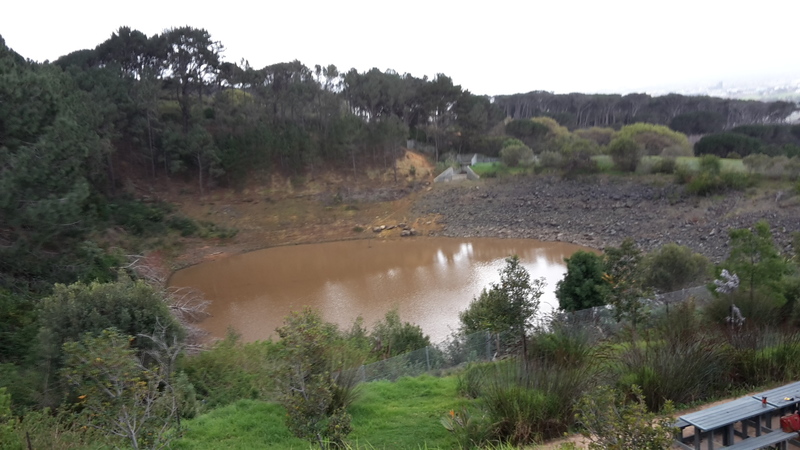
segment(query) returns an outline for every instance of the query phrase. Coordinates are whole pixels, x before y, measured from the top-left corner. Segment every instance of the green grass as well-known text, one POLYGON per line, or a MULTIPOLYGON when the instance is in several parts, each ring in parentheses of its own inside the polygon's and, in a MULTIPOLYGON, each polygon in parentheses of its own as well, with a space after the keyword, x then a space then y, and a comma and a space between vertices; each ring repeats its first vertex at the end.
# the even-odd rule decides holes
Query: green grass
POLYGON ((455 440, 439 421, 450 410, 466 402, 457 395, 456 390, 457 379, 453 376, 442 378, 435 378, 428 375, 415 378, 402 378, 395 382, 384 381, 369 383, 362 386, 361 397, 351 407, 353 431, 349 440, 368 444, 378 449, 416 449, 425 446, 429 448, 454 448, 455 440))
MULTIPOLYGON (((723 158, 721 161, 721 172, 730 172, 745 173, 746 169, 741 159, 731 159, 723 158)), ((699 157, 678 157, 676 160, 678 165, 683 165, 691 170, 695 171, 699 170, 699 157)))
POLYGON ((222 449, 231 450, 264 449, 309 449, 309 443, 293 436, 284 423, 285 410, 279 405, 255 400, 239 400, 233 404, 213 410, 192 420, 184 420, 185 430, 184 437, 176 442, 173 447, 179 449, 222 449))
POLYGON ((476 174, 482 177, 494 177, 501 176, 522 174, 530 172, 531 168, 526 166, 509 167, 501 162, 490 162, 486 163, 479 163, 472 166, 471 167, 476 174))
POLYGON ((599 170, 604 172, 612 170, 614 167, 614 163, 610 155, 598 155, 592 156, 592 160, 596 162, 599 170))
MULTIPOLYGON (((456 394, 456 378, 452 376, 441 378, 423 376, 414 378, 402 378, 395 382, 382 381, 362 384, 361 395, 351 408, 353 431, 347 439, 355 448, 376 449, 448 449, 456 447, 456 441, 439 421, 449 411, 467 402, 456 394)), ((285 411, 280 405, 254 400, 240 400, 230 405, 213 410, 195 419, 184 421, 186 431, 183 438, 173 446, 178 449, 224 449, 228 450, 249 449, 312 449, 309 443, 294 437, 284 424, 285 411)))

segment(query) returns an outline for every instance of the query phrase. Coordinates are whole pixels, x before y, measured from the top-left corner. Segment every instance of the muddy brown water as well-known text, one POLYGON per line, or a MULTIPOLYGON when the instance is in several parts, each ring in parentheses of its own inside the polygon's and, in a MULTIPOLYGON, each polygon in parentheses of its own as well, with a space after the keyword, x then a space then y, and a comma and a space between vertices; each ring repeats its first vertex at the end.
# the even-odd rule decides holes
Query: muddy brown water
POLYGON ((270 248, 203 263, 175 272, 168 283, 174 287, 191 287, 200 290, 211 303, 209 310, 211 316, 200 325, 214 337, 224 337, 229 326, 237 330, 245 341, 265 340, 276 336, 275 330, 289 313, 309 306, 321 312, 323 318, 348 329, 359 315, 369 329, 391 309, 396 308, 402 321, 417 324, 436 342, 443 340, 459 326, 458 315, 482 289, 499 280, 499 272, 508 256, 516 253, 533 278, 544 277, 547 283, 540 311, 549 312, 557 303, 554 293, 556 284, 567 270, 562 259, 585 247, 559 242, 544 242, 526 239, 452 238, 410 238, 397 240, 357 240, 270 248))

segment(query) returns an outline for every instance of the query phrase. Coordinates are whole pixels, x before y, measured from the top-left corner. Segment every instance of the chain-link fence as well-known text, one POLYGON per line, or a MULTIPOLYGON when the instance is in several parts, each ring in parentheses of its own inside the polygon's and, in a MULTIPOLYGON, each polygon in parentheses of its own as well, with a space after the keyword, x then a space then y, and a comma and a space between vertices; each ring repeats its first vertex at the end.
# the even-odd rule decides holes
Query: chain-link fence
POLYGON ((394 380, 402 376, 414 376, 447 369, 471 362, 489 361, 502 354, 507 353, 509 348, 514 345, 513 340, 505 333, 478 332, 470 335, 455 335, 441 343, 412 351, 401 355, 361 366, 358 377, 361 381, 388 380, 394 380))
MULTIPOLYGON (((358 370, 356 378, 362 382, 381 380, 394 380, 403 376, 416 376, 426 373, 436 373, 471 362, 490 361, 511 353, 517 349, 520 343, 519 338, 508 333, 479 332, 468 335, 455 334, 443 342, 390 358, 362 366, 358 370)), ((622 326, 614 317, 612 306, 602 306, 569 313, 556 311, 537 320, 536 329, 545 332, 551 331, 556 326, 580 331, 587 334, 592 341, 599 341, 617 333, 622 326)), ((655 296, 653 299, 642 300, 652 316, 669 310, 670 306, 692 299, 701 305, 713 297, 705 286, 698 286, 655 296)))

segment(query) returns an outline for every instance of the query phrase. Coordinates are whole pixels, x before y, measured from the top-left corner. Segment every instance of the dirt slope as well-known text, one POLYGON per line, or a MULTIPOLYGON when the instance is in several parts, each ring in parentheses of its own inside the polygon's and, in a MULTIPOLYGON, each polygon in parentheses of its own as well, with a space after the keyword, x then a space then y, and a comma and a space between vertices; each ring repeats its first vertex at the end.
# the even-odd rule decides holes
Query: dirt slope
POLYGON ((422 235, 512 237, 567 241, 599 249, 618 244, 629 235, 648 251, 671 241, 686 245, 718 261, 727 255, 727 229, 750 226, 761 218, 770 221, 777 244, 790 251, 791 234, 800 230, 800 198, 787 183, 766 183, 746 191, 701 198, 689 196, 667 176, 590 176, 569 180, 550 175, 543 175, 433 184, 433 168, 425 156, 407 150, 397 162, 397 169, 368 170, 355 180, 350 172, 317 172, 303 179, 288 179, 275 175, 253 182, 242 190, 217 189, 198 195, 193 187, 171 185, 160 189, 158 197, 176 204, 182 212, 196 219, 209 221, 239 230, 236 237, 226 241, 188 240, 171 265, 172 269, 208 259, 271 246, 350 239, 399 237, 399 228, 373 233, 373 227, 406 223, 422 235))

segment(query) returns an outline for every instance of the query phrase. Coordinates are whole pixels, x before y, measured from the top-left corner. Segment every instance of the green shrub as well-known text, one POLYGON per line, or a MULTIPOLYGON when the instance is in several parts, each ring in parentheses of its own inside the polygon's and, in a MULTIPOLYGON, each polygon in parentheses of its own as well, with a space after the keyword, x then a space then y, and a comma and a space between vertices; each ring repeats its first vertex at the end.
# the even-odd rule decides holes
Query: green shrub
POLYGON ((184 216, 180 216, 176 215, 168 218, 166 222, 168 227, 175 230, 180 232, 181 236, 185 237, 192 236, 198 233, 200 228, 195 221, 184 216))
POLYGON ((624 126, 615 135, 614 139, 623 138, 631 139, 638 144, 639 148, 649 155, 659 155, 665 149, 671 147, 678 147, 690 151, 691 149, 688 139, 684 134, 671 130, 664 126, 645 123, 637 123, 624 126))
POLYGON ((674 436, 678 429, 672 425, 675 419, 671 416, 674 410, 671 403, 667 403, 661 414, 652 413, 647 410, 646 397, 638 386, 629 386, 630 393, 616 390, 608 386, 602 386, 595 391, 582 396, 577 407, 579 420, 585 429, 582 434, 590 441, 589 450, 620 450, 627 449, 658 450, 671 448, 674 436))
POLYGON ((673 174, 675 172, 676 164, 676 158, 663 157, 656 162, 651 168, 651 173, 673 174))
POLYGON ((664 158, 690 157, 695 156, 693 149, 691 147, 677 146, 671 146, 663 149, 659 155, 664 158))
POLYGON ((608 145, 608 153, 613 159, 615 164, 620 171, 631 172, 635 171, 638 164, 642 156, 642 152, 639 144, 631 138, 621 137, 617 137, 608 145))
POLYGON ((552 151, 544 151, 539 156, 539 163, 542 167, 549 168, 561 168, 564 162, 564 157, 560 152, 552 151))
POLYGON ((485 448, 485 444, 489 442, 491 434, 491 425, 484 415, 476 415, 469 411, 465 406, 457 410, 452 410, 440 420, 445 429, 452 433, 456 438, 460 449, 476 449, 485 448))
POLYGON ((208 409, 233 403, 241 399, 271 400, 276 387, 274 382, 278 352, 277 346, 271 342, 240 343, 238 335, 230 332, 224 340, 218 341, 208 350, 193 356, 185 357, 180 364, 189 381, 194 387, 197 396, 208 409))
POLYGON ((721 171, 721 159, 714 155, 702 155, 699 160, 699 167, 701 172, 707 172, 713 174, 719 174, 721 171))
POLYGON ((727 154, 726 158, 729 159, 742 159, 741 155, 739 153, 735 152, 731 152, 727 154))
POLYGON ((795 156, 790 159, 785 167, 786 174, 789 180, 792 181, 800 180, 800 156, 795 156))
POLYGON ((746 291, 742 290, 729 294, 720 296, 714 299, 703 308, 704 315, 710 323, 725 324, 726 319, 730 314, 730 307, 733 303, 738 307, 748 323, 754 326, 775 326, 782 322, 784 318, 783 309, 785 298, 773 292, 763 289, 756 289, 752 296, 746 291))
POLYGON ((532 338, 530 346, 531 357, 539 359, 546 363, 562 367, 580 367, 588 365, 595 354, 596 349, 590 335, 589 331, 584 328, 556 324, 550 332, 538 334, 532 338))
POLYGON ((169 208, 164 204, 147 204, 139 201, 127 199, 121 199, 108 205, 108 210, 112 221, 135 235, 147 235, 160 233, 164 232, 164 220, 169 208))
POLYGON ((206 221, 199 221, 200 230, 197 236, 207 239, 228 239, 233 237, 239 232, 236 229, 223 227, 212 222, 206 221))
POLYGON ((660 292, 670 292, 695 285, 706 280, 711 261, 701 254, 693 252, 690 248, 673 243, 668 243, 645 257, 644 263, 643 278, 646 285, 654 288, 660 292))
POLYGON ((710 154, 723 157, 733 152, 745 156, 760 152, 763 143, 759 140, 742 134, 729 132, 723 132, 705 136, 698 141, 694 146, 694 150, 697 155, 710 154))
POLYGON ((387 312, 383 320, 376 323, 371 334, 371 338, 373 341, 373 351, 379 358, 384 359, 399 355, 430 346, 431 344, 429 336, 425 335, 419 326, 406 322, 401 321, 397 310, 394 309, 387 312))
POLYGON ((592 127, 587 129, 579 129, 574 131, 574 134, 580 138, 590 140, 594 142, 599 146, 607 146, 611 141, 615 132, 615 130, 611 128, 592 127))
POLYGON ((483 387, 487 383, 486 374, 491 370, 490 368, 492 363, 479 363, 468 365, 464 371, 457 376, 457 392, 461 395, 468 398, 477 398, 481 396, 483 392, 483 387))
POLYGON ((515 145, 505 146, 500 152, 500 157, 503 163, 510 167, 515 167, 521 164, 529 164, 533 159, 533 151, 528 147, 524 145, 515 145))
MULTIPOLYGON (((689 179, 686 189, 688 193, 696 195, 705 196, 720 193, 729 190, 743 190, 748 187, 753 185, 756 181, 753 177, 742 174, 727 172, 719 174, 704 171, 693 175, 689 174, 689 179)), ((679 177, 685 177, 687 173, 681 173, 679 177)))
POLYGON ((574 368, 557 367, 534 359, 525 364, 517 360, 507 360, 485 366, 480 378, 481 385, 475 389, 480 395, 481 402, 485 405, 486 413, 491 423, 495 424, 492 437, 497 440, 519 445, 561 436, 574 422, 574 405, 582 393, 591 390, 597 379, 596 374, 585 366, 574 368))
POLYGON ((651 411, 659 411, 666 400, 685 404, 708 398, 722 392, 727 383, 728 366, 725 350, 725 343, 714 337, 701 336, 696 339, 690 340, 681 339, 657 341, 645 341, 644 345, 634 345, 627 348, 619 357, 619 387, 624 389, 632 385, 640 386, 651 411))
POLYGON ((749 327, 731 334, 732 347, 729 354, 732 364, 733 382, 737 385, 745 388, 794 380, 800 377, 800 335, 796 331, 788 333, 773 331, 769 328, 749 327))
POLYGON ((760 153, 755 154, 751 154, 745 157, 742 161, 743 165, 747 168, 750 173, 762 173, 770 163, 770 159, 767 155, 760 153))

